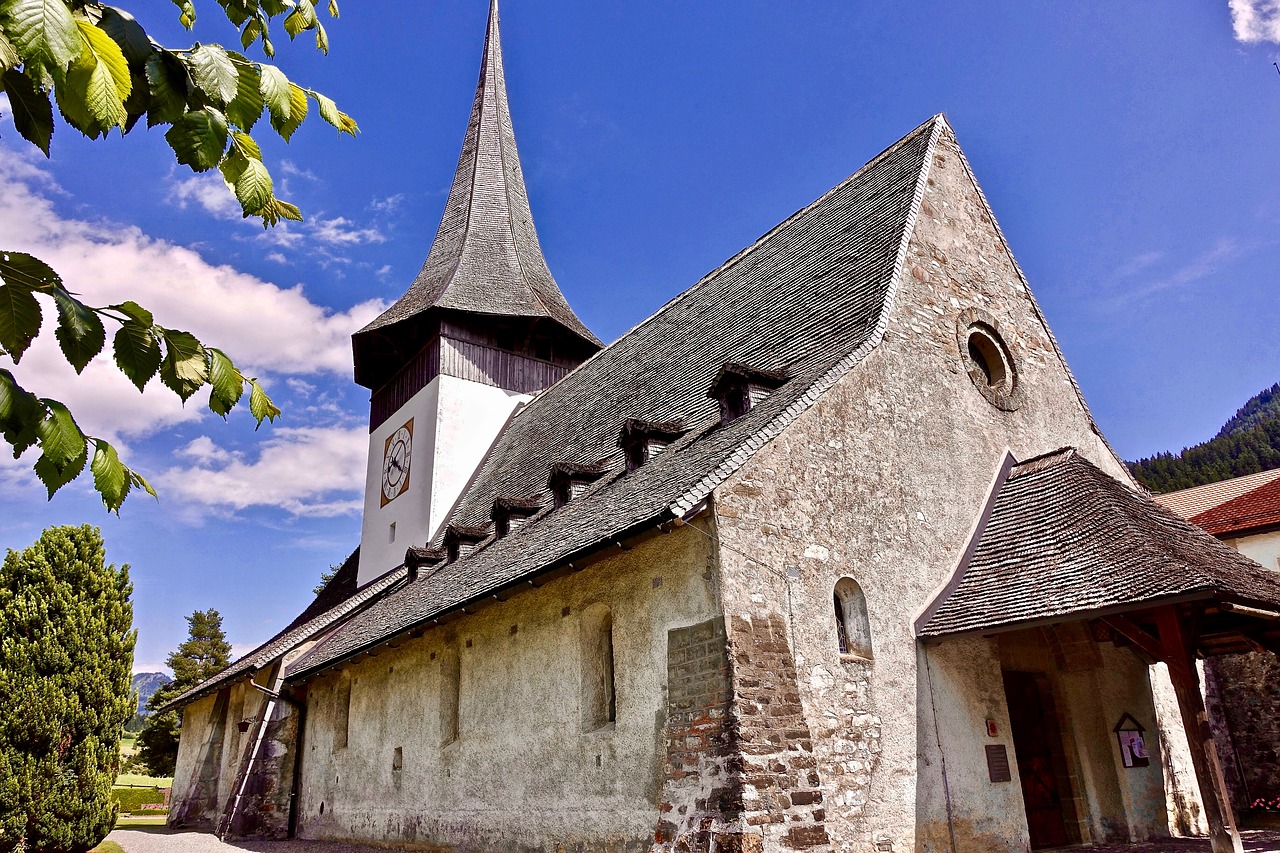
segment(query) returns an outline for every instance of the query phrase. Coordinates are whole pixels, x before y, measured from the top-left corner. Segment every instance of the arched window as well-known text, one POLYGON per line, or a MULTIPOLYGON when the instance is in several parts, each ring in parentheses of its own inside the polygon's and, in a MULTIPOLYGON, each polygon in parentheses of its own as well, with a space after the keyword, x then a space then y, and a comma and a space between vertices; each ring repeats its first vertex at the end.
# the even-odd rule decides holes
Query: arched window
POLYGON ((865 596, 860 586, 852 579, 847 577, 841 579, 835 586, 833 599, 839 651, 843 655, 848 655, 868 660, 872 659, 872 643, 865 596))

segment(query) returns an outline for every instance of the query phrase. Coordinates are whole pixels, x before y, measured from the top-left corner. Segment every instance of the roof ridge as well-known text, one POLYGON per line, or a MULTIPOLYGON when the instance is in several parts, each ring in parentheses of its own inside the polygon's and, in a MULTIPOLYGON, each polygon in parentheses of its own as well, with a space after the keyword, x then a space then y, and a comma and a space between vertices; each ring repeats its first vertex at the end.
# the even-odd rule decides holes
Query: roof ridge
MULTIPOLYGON (((539 392, 521 411, 528 411, 538 399, 553 387, 586 367, 615 345, 652 323, 676 305, 691 297, 699 290, 715 280, 722 273, 738 264, 776 233, 815 207, 884 160, 909 142, 926 127, 938 122, 948 127, 944 114, 938 112, 876 155, 861 167, 812 202, 797 210, 763 234, 746 247, 732 255, 718 266, 700 277, 697 281, 670 299, 603 348, 592 355, 551 386, 539 392)), ((914 225, 914 215, 919 206, 920 187, 917 187, 917 197, 913 202, 912 212, 908 217, 909 225, 914 225)), ((931 151, 934 140, 930 140, 931 151)))
MULTIPOLYGON (((671 512, 678 516, 688 512, 701 501, 718 485, 743 465, 758 450, 808 409, 842 377, 874 350, 882 340, 897 296, 897 280, 903 268, 910 240, 914 232, 932 162, 932 156, 943 129, 949 127, 944 114, 938 113, 906 135, 844 181, 822 196, 815 204, 824 200, 874 165, 906 144, 928 127, 930 136, 917 174, 911 203, 902 227, 902 234, 888 278, 886 293, 873 332, 869 338, 812 382, 800 397, 747 440, 719 466, 695 486, 670 505, 671 512)), ((789 222, 814 206, 810 205, 785 220, 789 222)))

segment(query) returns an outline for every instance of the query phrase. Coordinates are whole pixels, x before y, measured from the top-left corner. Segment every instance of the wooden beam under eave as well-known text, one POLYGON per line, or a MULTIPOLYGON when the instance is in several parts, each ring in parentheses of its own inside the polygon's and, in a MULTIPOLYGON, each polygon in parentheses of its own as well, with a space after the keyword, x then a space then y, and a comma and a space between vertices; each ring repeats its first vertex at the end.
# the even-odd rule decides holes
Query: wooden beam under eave
POLYGON ((1102 618, 1101 621, 1110 627, 1140 650, 1153 662, 1164 660, 1165 650, 1159 639, 1155 637, 1123 615, 1118 614, 1102 618))
POLYGON ((1196 642, 1195 625, 1200 620, 1184 616, 1174 604, 1158 609, 1154 615, 1165 662, 1176 694, 1209 829, 1212 853, 1243 853, 1241 837, 1235 821, 1200 689, 1195 653, 1196 642))

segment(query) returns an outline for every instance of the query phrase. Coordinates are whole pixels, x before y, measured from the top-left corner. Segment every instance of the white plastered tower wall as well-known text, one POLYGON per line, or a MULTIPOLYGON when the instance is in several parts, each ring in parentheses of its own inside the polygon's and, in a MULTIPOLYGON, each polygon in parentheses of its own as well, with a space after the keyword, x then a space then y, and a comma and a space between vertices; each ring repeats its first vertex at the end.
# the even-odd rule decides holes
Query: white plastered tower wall
POLYGON ((370 434, 362 528, 358 584, 362 586, 401 565, 407 546, 425 546, 435 537, 468 481, 516 408, 531 397, 501 388, 442 374, 437 376, 370 434), (383 505, 383 480, 387 439, 413 420, 409 482, 402 493, 383 505))

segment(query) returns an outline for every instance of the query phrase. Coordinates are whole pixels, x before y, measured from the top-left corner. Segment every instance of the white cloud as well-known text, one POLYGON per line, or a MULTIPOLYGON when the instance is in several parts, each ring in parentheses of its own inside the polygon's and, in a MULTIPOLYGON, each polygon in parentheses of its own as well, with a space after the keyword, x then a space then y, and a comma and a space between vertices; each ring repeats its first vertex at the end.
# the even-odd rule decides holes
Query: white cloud
POLYGON ((155 477, 164 494, 188 504, 228 513, 263 506, 281 508, 296 516, 327 517, 359 513, 362 503, 360 497, 364 484, 368 438, 365 427, 327 427, 278 428, 254 448, 255 456, 222 448, 205 436, 189 444, 180 455, 195 462, 191 465, 172 467, 155 477))
POLYGON ((387 238, 377 227, 361 227, 344 217, 339 216, 331 219, 316 218, 310 221, 310 234, 312 238, 331 245, 350 245, 385 242, 387 238))
MULTIPOLYGON (((285 289, 227 266, 209 262, 196 251, 150 236, 137 227, 107 220, 67 217, 57 211, 51 199, 61 191, 33 157, 5 150, 0 160, 0 229, 6 248, 29 252, 48 262, 91 305, 105 305, 132 299, 152 310, 159 324, 188 331, 228 352, 248 375, 274 375, 274 381, 327 375, 345 380, 350 374, 350 334, 376 316, 385 305, 373 300, 339 312, 311 301, 300 286, 285 289)), ((273 505, 300 514, 334 514, 351 510, 362 487, 364 444, 363 430, 297 428, 266 431, 259 458, 250 463, 203 436, 185 446, 177 456, 191 474, 191 481, 167 479, 164 486, 173 494, 221 506, 273 505)), ((108 324, 108 349, 77 376, 61 355, 53 335, 53 307, 45 301, 45 330, 12 372, 28 390, 68 403, 84 432, 116 442, 127 459, 126 441, 141 440, 178 424, 210 419, 203 392, 185 405, 154 378, 142 395, 114 366, 110 356, 112 324, 108 324)), ((37 486, 30 471, 31 453, 19 461, 0 451, 0 492, 30 494, 37 486)), ((295 414, 302 422, 349 423, 349 415, 333 404, 318 408, 311 402, 295 414)))
POLYGON ((399 210, 406 198, 405 193, 399 193, 381 198, 375 198, 369 205, 369 209, 375 212, 390 215, 396 214, 399 210))
POLYGON ((194 203, 216 218, 226 220, 243 220, 242 209, 229 187, 217 172, 213 172, 172 181, 171 199, 181 209, 186 209, 194 203))
MULTIPOLYGON (((23 157, 0 157, 0 234, 4 234, 6 248, 31 252, 51 264, 71 290, 79 293, 91 304, 103 305, 133 299, 153 311, 160 325, 188 330, 204 341, 226 350, 246 371, 303 374, 330 373, 346 377, 350 370, 350 334, 376 316, 385 306, 378 300, 363 302, 346 311, 334 311, 310 300, 300 285, 286 289, 225 265, 208 262, 197 251, 146 235, 139 227, 115 222, 64 217, 56 211, 50 197, 57 191, 44 171, 23 157)), ((94 373, 89 381, 61 375, 53 368, 57 358, 40 359, 34 350, 21 366, 24 375, 31 375, 27 360, 31 360, 41 382, 71 382, 84 394, 105 374, 94 373)), ((97 359, 113 375, 107 353, 97 359)), ((155 395, 167 400, 173 395, 155 395)))
POLYGON ((300 177, 308 180, 315 181, 319 180, 316 174, 299 166, 291 160, 287 159, 283 159, 280 163, 280 170, 284 175, 300 177))
POLYGON ((1275 42, 1280 44, 1280 0, 1229 0, 1235 37, 1240 41, 1246 43, 1275 42))

